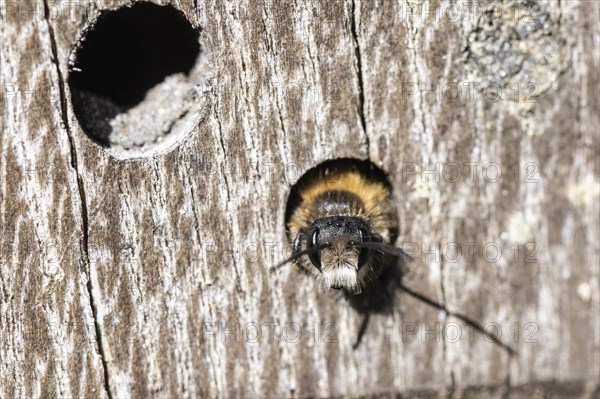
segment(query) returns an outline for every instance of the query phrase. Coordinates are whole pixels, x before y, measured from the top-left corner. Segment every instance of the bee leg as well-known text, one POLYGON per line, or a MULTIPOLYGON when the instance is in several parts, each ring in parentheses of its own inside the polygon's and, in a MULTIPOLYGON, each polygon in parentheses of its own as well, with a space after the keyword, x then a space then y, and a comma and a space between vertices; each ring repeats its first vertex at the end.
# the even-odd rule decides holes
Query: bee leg
POLYGON ((352 347, 353 350, 356 350, 360 345, 362 341, 362 339, 366 332, 369 323, 370 315, 370 311, 367 311, 364 316, 359 329, 358 332, 356 340, 352 347))

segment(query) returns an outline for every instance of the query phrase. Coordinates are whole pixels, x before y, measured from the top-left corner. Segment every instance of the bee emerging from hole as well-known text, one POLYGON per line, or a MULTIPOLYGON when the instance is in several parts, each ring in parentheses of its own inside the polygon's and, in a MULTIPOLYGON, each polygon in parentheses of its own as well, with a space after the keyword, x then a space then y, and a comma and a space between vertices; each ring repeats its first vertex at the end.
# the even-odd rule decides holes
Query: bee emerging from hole
MULTIPOLYGON (((376 303, 381 299, 390 299, 386 295, 387 283, 393 283, 411 296, 464 322, 504 349, 512 356, 516 354, 515 350, 490 333, 474 319, 446 308, 444 304, 434 300, 405 285, 388 274, 389 280, 374 281, 385 272, 394 272, 394 258, 404 261, 413 259, 400 249, 392 245, 398 231, 397 212, 391 197, 391 190, 384 173, 369 163, 351 160, 351 165, 335 162, 336 167, 327 168, 321 165, 302 177, 291 193, 286 212, 288 235, 293 247, 293 255, 271 268, 271 272, 290 262, 295 262, 303 271, 322 281, 325 287, 340 290, 351 295, 350 303, 365 314, 353 349, 357 348, 367 327, 370 312, 380 309, 376 303)), ((348 159, 326 161, 330 166, 336 161, 347 161, 348 159)))
POLYGON ((271 269, 274 270, 291 261, 295 261, 302 270, 322 281, 327 288, 343 290, 351 294, 360 294, 369 283, 378 277, 393 257, 401 257, 408 256, 400 249, 392 246, 390 242, 398 229, 396 209, 390 198, 390 191, 383 183, 371 180, 356 170, 328 170, 318 178, 309 178, 307 182, 300 185, 298 190, 299 204, 293 211, 287 225, 290 239, 293 247, 293 255, 271 269))

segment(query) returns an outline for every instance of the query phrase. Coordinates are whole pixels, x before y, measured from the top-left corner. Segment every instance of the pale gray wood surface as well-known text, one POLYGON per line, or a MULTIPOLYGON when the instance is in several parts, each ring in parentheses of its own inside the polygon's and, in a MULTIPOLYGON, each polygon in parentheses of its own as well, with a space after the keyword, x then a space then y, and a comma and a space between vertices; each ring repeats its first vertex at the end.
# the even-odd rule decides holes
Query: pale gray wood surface
POLYGON ((167 151, 133 158, 103 149, 86 137, 74 115, 67 81, 70 52, 99 10, 118 8, 124 1, 7 3, 1 19, 0 242, 0 397, 106 397, 357 396, 375 394, 506 396, 597 396, 600 356, 599 125, 600 3, 592 1, 537 2, 529 21, 505 11, 515 2, 495 3, 503 12, 495 16, 461 2, 427 3, 435 14, 424 14, 422 1, 323 1, 173 1, 194 25, 202 27, 202 38, 210 54, 210 78, 205 82, 195 128, 167 151), (482 324, 495 322, 518 354, 512 357, 502 348, 469 331, 463 322, 398 291, 392 314, 373 314, 359 348, 352 350, 363 315, 290 267, 273 276, 266 270, 285 255, 285 205, 291 186, 301 174, 324 160, 341 157, 368 158, 389 173, 400 213, 401 231, 397 244, 414 243, 425 249, 440 243, 442 257, 417 253, 404 283, 482 324), (473 163, 473 181, 465 170, 458 182, 438 172, 438 182, 413 174, 413 165, 447 165, 473 163), (438 333, 421 335, 437 323, 458 323, 463 333, 456 343, 438 333), (476 87, 492 82, 519 99, 496 100, 476 87), (487 244, 492 257, 496 245, 504 251, 498 262, 489 262, 480 250, 487 244), (451 242, 465 249, 461 259, 454 263, 451 242), (498 182, 490 182, 497 163, 504 173, 498 182), (414 93, 416 89, 437 89, 439 95, 414 93), (458 5, 458 18, 442 13, 458 5), (463 89, 454 102, 453 81, 463 89), (478 242, 473 258, 466 250, 478 242), (304 335, 295 342, 296 326, 304 335), (262 336, 252 338, 258 324, 262 336))

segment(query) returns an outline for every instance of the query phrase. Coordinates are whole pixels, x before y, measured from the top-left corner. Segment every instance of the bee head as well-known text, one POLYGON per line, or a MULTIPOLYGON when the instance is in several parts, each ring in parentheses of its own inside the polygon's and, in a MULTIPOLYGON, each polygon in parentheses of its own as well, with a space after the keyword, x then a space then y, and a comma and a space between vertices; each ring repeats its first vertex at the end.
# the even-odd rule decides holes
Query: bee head
POLYGON ((310 262, 322 273, 327 288, 343 289, 353 293, 360 293, 361 289, 358 275, 360 270, 372 257, 372 249, 359 246, 360 244, 374 241, 374 237, 368 224, 360 218, 345 216, 333 216, 317 219, 312 223, 306 233, 306 246, 310 262))

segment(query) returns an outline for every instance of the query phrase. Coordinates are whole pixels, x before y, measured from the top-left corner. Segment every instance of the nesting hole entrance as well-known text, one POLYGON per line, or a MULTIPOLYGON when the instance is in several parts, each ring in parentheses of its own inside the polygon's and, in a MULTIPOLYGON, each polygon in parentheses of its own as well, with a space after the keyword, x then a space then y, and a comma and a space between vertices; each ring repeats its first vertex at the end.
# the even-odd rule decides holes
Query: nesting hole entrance
POLYGON ((150 3, 139 3, 120 9, 103 12, 95 22, 88 27, 71 55, 69 75, 69 84, 74 113, 81 127, 90 138, 116 155, 125 157, 154 155, 167 149, 192 130, 198 121, 208 75, 208 54, 201 44, 200 32, 186 19, 183 13, 171 6, 161 6, 150 3))
MULTIPOLYGON (((300 192, 303 188, 316 182, 326 179, 331 172, 345 172, 354 171, 359 173, 368 180, 381 183, 388 189, 390 193, 393 192, 393 188, 386 172, 368 160, 362 160, 354 158, 339 158, 325 161, 308 170, 300 178, 292 187, 287 201, 285 215, 285 222, 287 227, 294 212, 302 203, 300 192)), ((391 231, 392 243, 397 237, 399 231, 391 231)), ((286 230, 289 236, 289 229, 286 230)))
MULTIPOLYGON (((354 310, 363 315, 363 320, 357 328, 357 335, 353 348, 356 349, 360 344, 369 324, 370 315, 375 313, 389 315, 394 313, 396 302, 396 294, 402 283, 403 267, 401 258, 396 260, 385 267, 380 277, 373 281, 358 295, 346 295, 349 304, 354 310)), ((287 203, 285 217, 287 227, 294 212, 301 204, 300 192, 305 188, 328 178, 327 176, 333 172, 341 173, 351 171, 358 172, 368 180, 383 184, 389 191, 393 192, 391 183, 386 172, 369 161, 352 158, 341 158, 328 160, 307 171, 292 188, 287 203)), ((393 244, 398 236, 398 230, 390 231, 391 241, 393 244)), ((289 237, 290 232, 287 228, 288 238, 293 241, 293 237, 289 237)))

